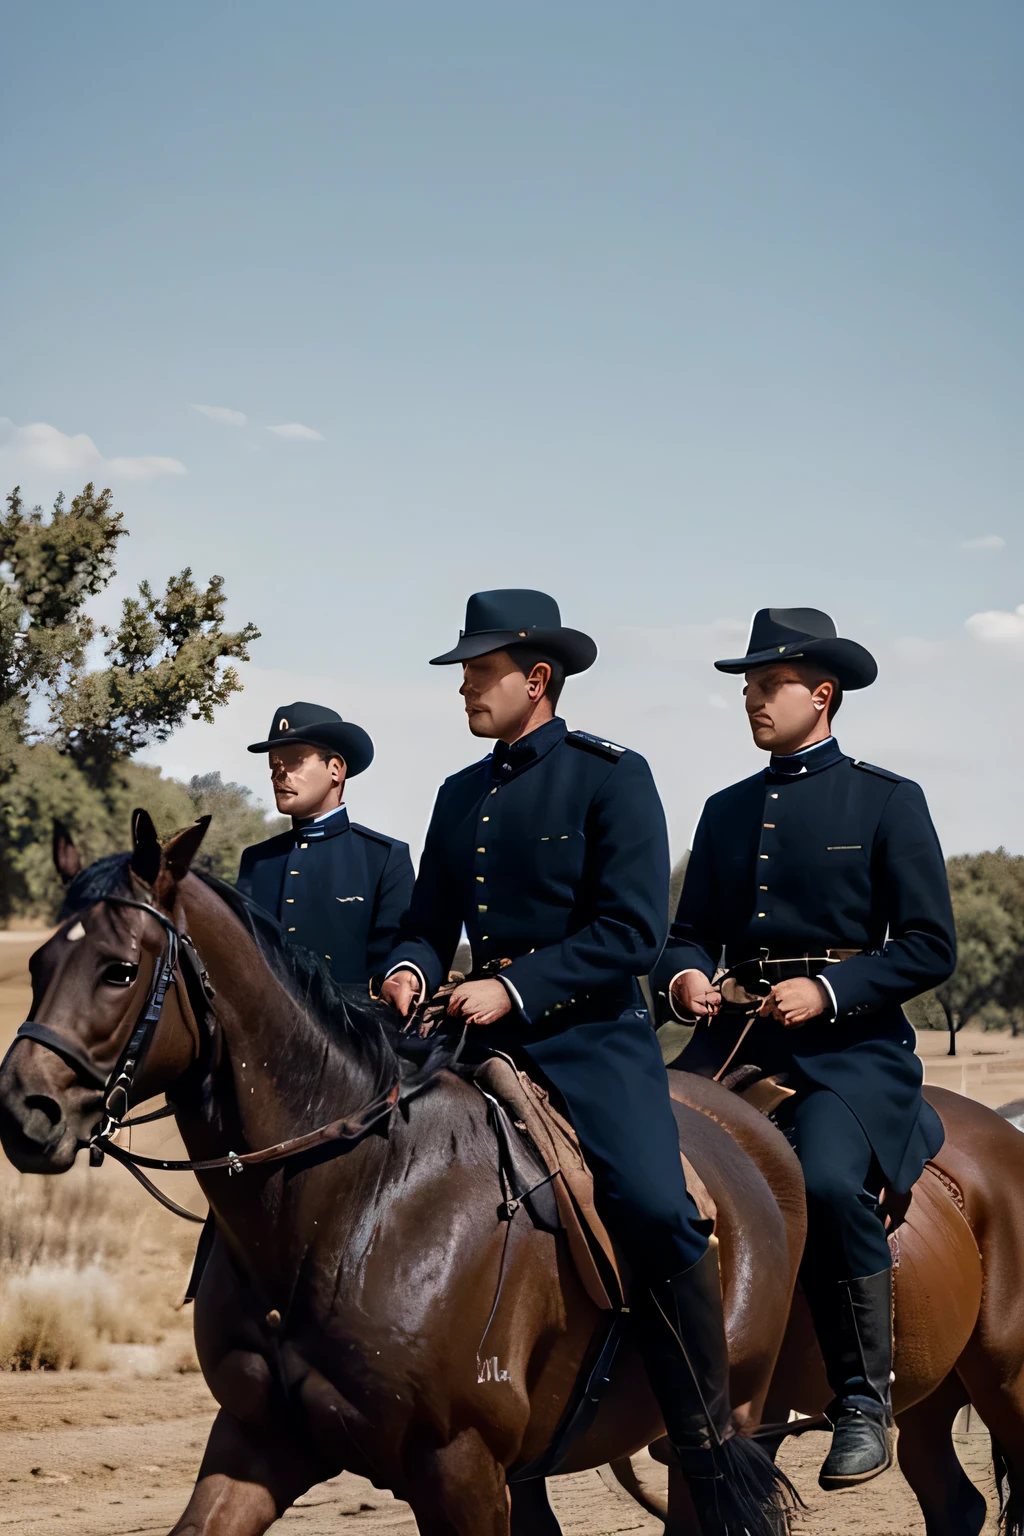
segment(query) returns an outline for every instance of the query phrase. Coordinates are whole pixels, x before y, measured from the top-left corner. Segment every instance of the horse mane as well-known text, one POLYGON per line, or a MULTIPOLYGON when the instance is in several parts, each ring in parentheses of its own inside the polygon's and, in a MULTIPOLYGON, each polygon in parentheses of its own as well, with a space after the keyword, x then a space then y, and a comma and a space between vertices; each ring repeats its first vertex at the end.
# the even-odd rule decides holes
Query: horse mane
MULTIPOLYGON (((369 1000, 365 985, 337 983, 322 958, 306 948, 286 942, 280 922, 225 880, 198 869, 191 872, 227 906, 253 939, 272 972, 314 1026, 330 1040, 356 1048, 361 1063, 376 1081, 385 1082, 407 1074, 411 1064, 421 1071, 428 1065, 431 1075, 448 1064, 452 1050, 439 1047, 438 1039, 421 1040, 417 1034, 404 1034, 396 1014, 387 1005, 369 1000)), ((60 914, 61 921, 111 896, 131 894, 130 853, 104 856, 76 875, 68 887, 60 914)))

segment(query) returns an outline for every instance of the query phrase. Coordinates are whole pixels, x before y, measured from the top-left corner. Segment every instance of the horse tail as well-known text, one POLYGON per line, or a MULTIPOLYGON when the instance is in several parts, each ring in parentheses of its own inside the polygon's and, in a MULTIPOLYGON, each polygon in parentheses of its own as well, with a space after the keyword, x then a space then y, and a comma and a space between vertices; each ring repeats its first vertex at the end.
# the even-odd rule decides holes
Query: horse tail
POLYGON ((1024 1536, 1024 1489, 1014 1485, 1017 1480, 999 1443, 993 1435, 991 1439, 993 1467, 1000 1504, 999 1527, 1004 1536, 1024 1536))
POLYGON ((802 1502, 794 1487, 760 1444, 741 1435, 735 1435, 712 1451, 717 1475, 709 1478, 692 1477, 687 1481, 704 1536, 785 1536, 790 1528, 790 1511, 802 1502))

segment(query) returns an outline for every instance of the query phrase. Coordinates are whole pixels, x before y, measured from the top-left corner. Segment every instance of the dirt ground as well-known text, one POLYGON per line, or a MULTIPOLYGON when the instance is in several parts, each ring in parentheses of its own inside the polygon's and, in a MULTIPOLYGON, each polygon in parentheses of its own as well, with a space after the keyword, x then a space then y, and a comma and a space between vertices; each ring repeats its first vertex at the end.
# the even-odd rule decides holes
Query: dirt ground
MULTIPOLYGON (((28 1536, 138 1536, 168 1532, 186 1503, 215 1407, 200 1375, 180 1368, 184 1361, 156 1344, 118 1343, 106 1348, 107 1370, 0 1372, 0 1528, 28 1536)), ((815 1433, 790 1442, 779 1459, 807 1502, 795 1525, 796 1536, 923 1536, 924 1526, 912 1494, 896 1468, 859 1491, 824 1496, 816 1487, 816 1471, 825 1450, 825 1436, 815 1433)), ((946 1038, 928 1033, 920 1043, 927 1079, 993 1105, 1024 1096, 1024 1044, 1000 1035, 973 1033, 961 1036, 956 1061, 945 1058, 946 1038)), ((341 1528, 355 1536, 414 1536, 416 1528, 407 1505, 347 1474, 314 1489, 274 1527, 332 1536, 341 1528)), ((567 1536, 609 1536, 619 1532, 658 1533, 662 1527, 594 1472, 552 1481, 552 1500, 567 1536)), ((110 1187, 111 1198, 125 1202, 149 1235, 148 1252, 183 1290, 187 1273, 187 1248, 173 1219, 133 1202, 143 1199, 118 1168, 106 1168, 88 1177, 124 1181, 110 1187)), ((0 933, 0 1052, 4 1049, 26 1010, 25 963, 38 938, 0 933)), ((996 1531, 994 1486, 984 1428, 977 1419, 960 1416, 956 1448, 970 1476, 990 1502, 986 1532, 996 1531)), ((21 1201, 44 1182, 11 1174, 0 1202, 0 1222, 15 1179, 21 1201)), ((179 1200, 184 1194, 181 1175, 173 1189, 179 1200)))

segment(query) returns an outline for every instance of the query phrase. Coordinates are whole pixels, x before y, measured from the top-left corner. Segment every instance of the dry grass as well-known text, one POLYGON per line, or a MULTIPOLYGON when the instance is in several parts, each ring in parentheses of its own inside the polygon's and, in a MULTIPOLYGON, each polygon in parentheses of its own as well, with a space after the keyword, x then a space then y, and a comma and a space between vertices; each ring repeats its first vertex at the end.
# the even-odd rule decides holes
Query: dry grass
POLYGON ((6 1165, 0 1166, 0 1370, 101 1369, 108 1362, 110 1344, 159 1345, 158 1365, 169 1371, 195 1369, 190 1310, 179 1307, 197 1234, 139 1195, 118 1169, 79 1167, 60 1177, 21 1175, 6 1165))

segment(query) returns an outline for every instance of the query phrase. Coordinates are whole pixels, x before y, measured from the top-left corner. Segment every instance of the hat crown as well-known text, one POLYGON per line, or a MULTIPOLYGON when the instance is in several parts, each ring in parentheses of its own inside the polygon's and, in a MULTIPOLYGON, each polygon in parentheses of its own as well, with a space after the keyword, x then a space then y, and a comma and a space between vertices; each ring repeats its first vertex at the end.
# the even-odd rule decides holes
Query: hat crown
POLYGON ((315 726, 328 723, 343 723, 340 714, 333 709, 303 701, 297 701, 276 708, 269 733, 270 738, 292 734, 298 734, 315 726))
POLYGON ((467 604, 464 634, 468 635, 501 631, 528 631, 535 628, 556 629, 561 627, 560 611, 557 602, 545 593, 530 589, 496 589, 472 594, 467 604))
POLYGON ((754 615, 748 647, 748 655, 774 646, 782 647, 807 639, 837 639, 837 631, 833 620, 824 612, 809 608, 770 608, 760 610, 754 615))

